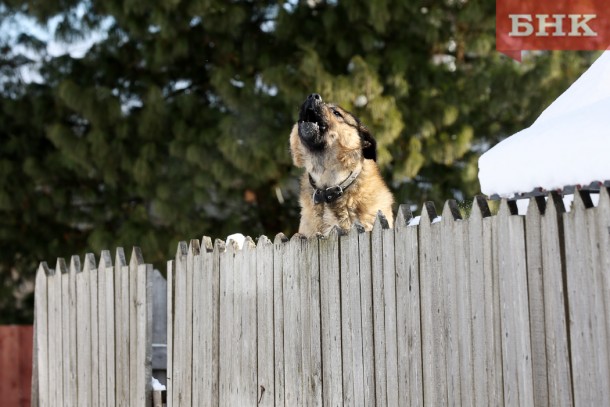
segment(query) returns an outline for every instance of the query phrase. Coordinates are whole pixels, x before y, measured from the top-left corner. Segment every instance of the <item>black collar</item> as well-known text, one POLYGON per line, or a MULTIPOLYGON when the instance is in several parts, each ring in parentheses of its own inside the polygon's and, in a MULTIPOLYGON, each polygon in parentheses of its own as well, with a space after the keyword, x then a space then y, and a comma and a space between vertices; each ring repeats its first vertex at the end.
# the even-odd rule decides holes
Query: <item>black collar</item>
POLYGON ((360 173, 362 169, 362 166, 356 170, 352 171, 348 177, 344 181, 337 185, 323 189, 318 189, 310 173, 309 176, 309 181, 314 190, 313 198, 314 204, 327 203, 333 202, 343 195, 343 192, 353 183, 360 173))

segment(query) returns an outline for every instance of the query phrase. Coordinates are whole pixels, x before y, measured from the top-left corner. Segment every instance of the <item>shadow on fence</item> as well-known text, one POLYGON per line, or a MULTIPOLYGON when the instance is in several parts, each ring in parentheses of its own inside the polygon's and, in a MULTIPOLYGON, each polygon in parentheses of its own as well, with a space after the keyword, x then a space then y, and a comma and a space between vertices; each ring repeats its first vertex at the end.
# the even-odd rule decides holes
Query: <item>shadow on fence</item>
MULTIPOLYGON (((515 206, 502 200, 498 214, 491 217, 485 198, 477 198, 468 219, 461 219, 454 202, 446 202, 440 220, 432 204, 425 204, 418 227, 409 225, 411 214, 401 205, 393 230, 380 215, 370 233, 356 227, 346 232, 335 230, 327 237, 276 236, 273 242, 263 236, 255 243, 247 237, 243 249, 207 238, 179 244, 176 258, 168 262, 167 300, 167 404, 174 406, 217 405, 448 405, 602 405, 610 399, 610 357, 608 353, 610 325, 610 196, 602 187, 598 206, 594 208, 587 193, 577 191, 572 209, 566 213, 560 195, 532 198, 526 216, 516 215, 515 206)), ((128 266, 120 254, 112 267, 105 251, 96 272, 93 257, 88 255, 82 273, 75 257, 68 269, 60 259, 54 272, 41 264, 36 285, 36 395, 41 405, 61 405, 54 401, 78 400, 78 405, 145 405, 150 403, 151 347, 151 266, 145 265, 136 249, 128 266), (87 283, 81 281, 86 274, 98 276, 87 283)))

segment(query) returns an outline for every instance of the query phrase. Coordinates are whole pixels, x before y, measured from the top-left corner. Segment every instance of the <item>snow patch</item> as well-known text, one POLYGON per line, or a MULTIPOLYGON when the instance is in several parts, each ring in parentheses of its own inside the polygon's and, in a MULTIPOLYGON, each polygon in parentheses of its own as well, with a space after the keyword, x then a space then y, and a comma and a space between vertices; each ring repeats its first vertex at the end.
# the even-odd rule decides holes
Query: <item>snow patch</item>
POLYGON ((610 51, 605 51, 597 61, 567 90, 542 113, 532 126, 519 132, 499 143, 479 158, 479 179, 482 193, 489 195, 497 194, 502 197, 512 197, 516 193, 526 193, 540 187, 546 190, 560 189, 572 185, 588 185, 592 182, 610 180, 610 161, 608 154, 610 147, 610 51))
POLYGON ((226 239, 227 244, 228 243, 232 240, 233 241, 237 244, 239 250, 241 250, 243 247, 245 239, 244 235, 240 233, 230 234, 226 239))
POLYGON ((156 378, 152 377, 151 383, 152 381, 152 387, 153 391, 164 391, 166 390, 166 386, 160 383, 156 378))

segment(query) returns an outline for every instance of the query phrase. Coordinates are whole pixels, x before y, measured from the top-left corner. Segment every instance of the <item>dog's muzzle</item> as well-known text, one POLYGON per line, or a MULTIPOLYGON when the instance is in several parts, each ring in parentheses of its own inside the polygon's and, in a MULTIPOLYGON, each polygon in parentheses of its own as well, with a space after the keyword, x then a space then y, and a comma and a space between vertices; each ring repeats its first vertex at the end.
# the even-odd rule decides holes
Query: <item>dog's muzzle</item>
POLYGON ((302 105, 299 113, 298 132, 299 136, 303 142, 310 150, 317 151, 322 150, 325 145, 324 135, 328 127, 324 119, 323 108, 324 110, 324 102, 319 94, 310 94, 302 105))

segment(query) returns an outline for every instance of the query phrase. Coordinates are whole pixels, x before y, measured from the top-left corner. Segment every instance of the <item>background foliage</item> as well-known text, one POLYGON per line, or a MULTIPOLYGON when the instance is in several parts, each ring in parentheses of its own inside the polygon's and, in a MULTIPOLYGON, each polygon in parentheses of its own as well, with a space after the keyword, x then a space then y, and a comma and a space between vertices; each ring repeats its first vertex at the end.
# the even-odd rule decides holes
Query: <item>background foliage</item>
POLYGON ((54 257, 123 246, 141 245, 146 260, 163 270, 165 260, 174 253, 177 241, 204 236, 221 237, 237 231, 254 236, 295 233, 298 223, 296 170, 291 166, 287 138, 303 98, 314 91, 356 113, 378 139, 380 165, 399 202, 418 205, 427 200, 465 199, 478 193, 477 156, 499 140, 531 124, 538 114, 591 64, 594 53, 531 53, 521 65, 495 52, 495 2, 487 0, 310 0, 306 1, 220 0, 163 0, 156 2, 129 0, 44 0, 39 2, 4 0, 0 1, 0 243, 0 323, 31 321, 31 281, 39 261, 48 260, 53 268, 54 257), (53 51, 53 43, 77 44, 94 43, 74 56, 53 51))

